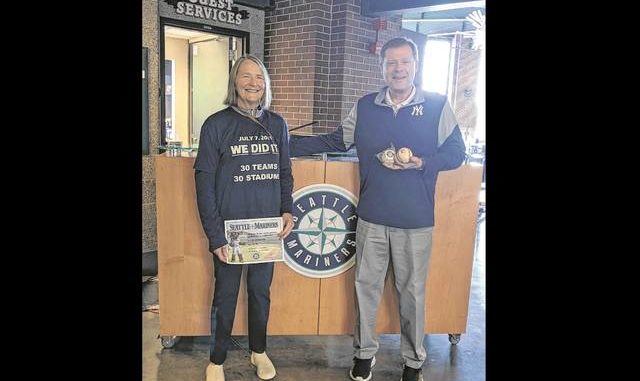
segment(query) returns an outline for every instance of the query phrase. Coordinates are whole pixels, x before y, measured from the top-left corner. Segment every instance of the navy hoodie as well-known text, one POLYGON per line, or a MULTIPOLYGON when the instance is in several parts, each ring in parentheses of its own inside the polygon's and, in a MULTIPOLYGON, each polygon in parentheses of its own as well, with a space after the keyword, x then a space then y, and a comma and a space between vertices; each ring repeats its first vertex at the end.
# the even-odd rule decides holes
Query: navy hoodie
POLYGON ((202 126, 197 157, 194 164, 197 202, 200 217, 211 251, 228 243, 224 235, 224 221, 234 219, 278 217, 287 212, 291 213, 293 181, 289 153, 288 129, 285 120, 279 115, 266 109, 258 119, 265 128, 229 107, 208 117, 202 126))

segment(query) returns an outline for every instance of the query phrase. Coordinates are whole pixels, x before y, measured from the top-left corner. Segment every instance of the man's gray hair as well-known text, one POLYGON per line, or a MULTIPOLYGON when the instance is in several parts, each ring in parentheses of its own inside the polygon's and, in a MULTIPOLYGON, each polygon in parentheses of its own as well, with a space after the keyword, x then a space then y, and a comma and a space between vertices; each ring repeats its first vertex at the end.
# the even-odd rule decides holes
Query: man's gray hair
POLYGON ((238 74, 238 70, 240 66, 245 60, 249 60, 257 64, 261 71, 265 81, 265 89, 260 102, 262 109, 268 109, 272 99, 272 94, 270 84, 270 78, 266 68, 262 61, 258 57, 248 54, 246 54, 238 59, 234 64, 229 74, 228 87, 227 95, 224 101, 224 105, 237 106, 237 93, 235 83, 236 78, 238 74))
POLYGON ((386 42, 381 49, 380 56, 380 63, 382 64, 384 60, 387 49, 392 48, 397 48, 406 45, 411 47, 413 55, 414 60, 418 63, 418 50, 417 46, 413 40, 409 38, 403 37, 396 37, 386 42))

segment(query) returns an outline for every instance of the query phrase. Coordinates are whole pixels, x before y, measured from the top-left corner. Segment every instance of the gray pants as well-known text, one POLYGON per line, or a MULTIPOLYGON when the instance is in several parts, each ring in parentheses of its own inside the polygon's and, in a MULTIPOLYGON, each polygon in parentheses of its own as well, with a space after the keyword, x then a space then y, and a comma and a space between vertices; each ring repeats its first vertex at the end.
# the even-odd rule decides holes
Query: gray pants
POLYGON ((425 286, 431 249, 433 228, 401 229, 375 224, 359 219, 356 234, 356 266, 355 275, 356 317, 354 337, 355 357, 363 359, 373 358, 379 347, 376 331, 376 320, 379 303, 383 292, 387 268, 391 259, 395 281, 395 286, 399 302, 401 335, 401 352, 406 364, 413 368, 420 368, 426 358, 426 351, 423 346, 425 310, 425 286))

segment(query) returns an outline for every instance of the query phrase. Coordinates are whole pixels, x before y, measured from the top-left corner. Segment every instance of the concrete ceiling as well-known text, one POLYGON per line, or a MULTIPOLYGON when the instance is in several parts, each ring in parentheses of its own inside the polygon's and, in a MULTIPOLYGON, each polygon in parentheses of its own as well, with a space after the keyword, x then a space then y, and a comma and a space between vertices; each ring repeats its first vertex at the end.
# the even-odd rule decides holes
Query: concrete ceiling
POLYGON ((402 28, 427 35, 472 31, 476 29, 470 22, 464 19, 474 11, 479 11, 485 14, 485 1, 435 0, 402 0, 381 2, 377 0, 363 0, 363 9, 367 16, 374 17, 381 17, 395 15, 402 15, 402 28))

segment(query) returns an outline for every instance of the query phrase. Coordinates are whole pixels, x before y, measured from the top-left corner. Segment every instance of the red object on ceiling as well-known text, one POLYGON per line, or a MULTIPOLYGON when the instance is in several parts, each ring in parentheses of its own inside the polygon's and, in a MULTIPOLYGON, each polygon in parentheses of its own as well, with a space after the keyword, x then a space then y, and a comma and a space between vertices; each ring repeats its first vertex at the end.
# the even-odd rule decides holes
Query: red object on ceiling
POLYGON ((386 30, 388 25, 387 22, 387 20, 383 18, 376 18, 372 23, 374 30, 378 31, 382 30, 386 30))

